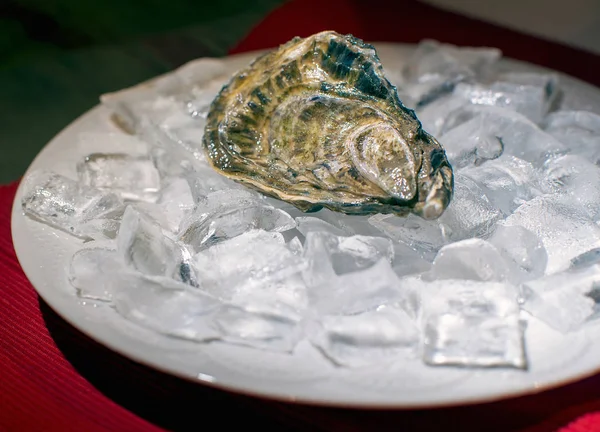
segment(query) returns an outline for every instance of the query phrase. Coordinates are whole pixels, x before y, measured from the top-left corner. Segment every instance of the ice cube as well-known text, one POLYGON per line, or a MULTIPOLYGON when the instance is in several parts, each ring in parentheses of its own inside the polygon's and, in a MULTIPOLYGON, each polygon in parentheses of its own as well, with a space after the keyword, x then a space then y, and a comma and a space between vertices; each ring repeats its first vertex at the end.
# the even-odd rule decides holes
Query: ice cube
POLYGON ((126 265, 146 275, 169 277, 196 286, 197 282, 196 276, 191 264, 191 255, 185 247, 166 235, 157 223, 129 205, 125 211, 117 239, 117 249, 126 265))
POLYGON ((188 182, 181 178, 170 178, 165 181, 156 204, 162 207, 167 223, 165 226, 172 232, 177 231, 187 213, 193 209, 194 203, 193 197, 188 182))
POLYGON ((83 298, 105 301, 111 301, 113 294, 120 284, 119 274, 125 272, 124 264, 115 250, 104 248, 85 248, 78 251, 72 257, 69 269, 69 280, 72 286, 76 289, 79 296, 83 298))
MULTIPOLYGON (((341 274, 370 267, 381 258, 389 262, 393 261, 394 251, 391 240, 381 237, 357 236, 341 237, 337 237, 337 244, 329 250, 334 269, 337 274, 341 274)), ((307 238, 307 250, 311 243, 307 238)))
POLYGON ((293 309, 280 304, 275 307, 271 305, 258 302, 253 302, 242 306, 238 305, 223 305, 211 318, 211 325, 220 335, 220 339, 229 342, 274 351, 291 352, 301 337, 301 324, 302 316, 293 309))
POLYGON ((308 260, 309 266, 305 273, 306 280, 309 285, 319 285, 338 275, 364 269, 373 265, 382 259, 392 262, 394 252, 392 242, 388 239, 381 237, 355 236, 345 237, 338 236, 325 232, 307 232, 304 247, 304 257, 308 260))
POLYGON ((268 231, 281 232, 294 228, 296 224, 292 217, 283 211, 266 204, 253 194, 242 190, 224 190, 211 193, 206 198, 199 202, 191 215, 183 222, 180 230, 179 239, 197 251, 207 248, 224 240, 232 238, 253 229, 260 229, 268 231))
POLYGON ((288 244, 288 248, 296 255, 302 256, 304 249, 303 244, 297 236, 296 236, 287 243, 288 244))
POLYGON ((351 234, 319 218, 307 216, 304 217, 298 217, 295 219, 297 224, 297 228, 300 233, 305 236, 310 232, 326 232, 338 236, 342 236, 351 234))
POLYGON ((148 143, 157 162, 157 167, 162 174, 172 176, 181 175, 181 163, 185 161, 185 165, 193 165, 205 159, 202 149, 196 144, 202 140, 204 124, 204 120, 197 121, 188 114, 184 96, 170 90, 162 92, 149 87, 144 89, 128 89, 118 93, 101 97, 102 102, 114 113, 113 118, 120 127, 130 133, 135 133, 144 141, 148 143), (164 150, 157 154, 156 149, 164 150))
POLYGON ((422 109, 417 110, 418 117, 422 124, 423 128, 433 136, 439 136, 446 132, 450 129, 457 126, 459 123, 457 114, 463 106, 469 103, 464 97, 453 94, 449 94, 439 98, 435 103, 425 105, 422 109), (449 122, 448 120, 454 117, 454 121, 449 122))
POLYGON ((188 182, 184 178, 167 178, 162 181, 163 186, 155 203, 135 203, 134 207, 143 212, 159 223, 162 228, 172 233, 177 233, 182 222, 186 216, 190 214, 194 206, 194 202, 188 182))
POLYGON ((214 96, 218 90, 217 84, 228 80, 222 60, 205 58, 187 63, 173 72, 121 91, 101 95, 101 103, 117 115, 119 123, 123 125, 130 130, 135 130, 139 125, 140 119, 147 115, 154 101, 158 98, 171 98, 182 103, 187 113, 187 102, 193 99, 189 96, 203 91, 210 92, 212 89, 214 96))
POLYGON ((99 153, 109 154, 114 153, 122 153, 133 156, 147 156, 149 152, 148 144, 136 136, 119 132, 84 132, 78 135, 77 147, 80 151, 78 153, 88 154, 99 153))
POLYGON ((302 261, 288 256, 289 262, 291 269, 281 269, 284 271, 280 271, 263 272, 256 277, 252 275, 245 280, 239 282, 231 292, 231 296, 227 300, 229 304, 244 307, 249 307, 255 304, 263 305, 261 307, 271 307, 274 313, 282 308, 285 310, 292 309, 299 314, 303 313, 309 305, 307 288, 301 274, 302 265, 302 261))
POLYGON ((221 335, 210 326, 210 315, 221 305, 215 299, 190 286, 165 277, 151 278, 143 277, 138 274, 122 274, 122 278, 113 296, 113 303, 118 313, 132 321, 163 334, 198 341, 208 341, 218 339, 221 335))
POLYGON ((519 317, 516 289, 510 285, 494 282, 456 281, 445 280, 428 284, 421 290, 423 332, 422 337, 424 362, 430 365, 453 365, 471 367, 511 367, 525 369, 527 365, 524 349, 522 329, 519 317))
POLYGON ((533 232, 542 242, 548 255, 546 274, 555 273, 568 267, 571 259, 584 252, 596 247, 600 246, 600 229, 584 210, 574 207, 563 196, 546 195, 535 198, 523 204, 510 216, 505 221, 506 226, 522 226, 533 232))
POLYGON ((200 167, 204 167, 205 163, 191 158, 188 150, 171 147, 164 148, 154 145, 150 151, 150 155, 161 177, 161 178, 176 177, 186 177, 188 173, 192 172, 200 167))
POLYGON ((549 114, 545 119, 543 126, 546 131, 551 132, 580 133, 587 132, 588 137, 600 133, 600 115, 589 111, 565 110, 560 110, 549 114))
POLYGON ((461 48, 447 44, 441 44, 435 41, 428 40, 421 42, 409 60, 403 71, 405 83, 408 87, 404 89, 417 103, 417 108, 431 102, 441 95, 451 92, 456 84, 461 81, 474 79, 486 74, 490 66, 500 58, 501 54, 499 50, 491 48, 475 48, 467 47, 461 48))
POLYGON ((492 204, 483 191, 474 181, 460 173, 455 174, 454 196, 448 208, 438 220, 444 229, 445 238, 451 241, 457 241, 473 237, 487 237, 492 233, 496 222, 502 218, 502 212, 492 204))
POLYGON ((531 163, 537 167, 541 166, 548 158, 565 153, 567 149, 563 144, 550 135, 539 129, 535 124, 519 113, 507 109, 490 106, 471 105, 463 109, 465 113, 475 114, 471 119, 448 131, 439 138, 445 149, 452 163, 453 159, 460 164, 456 166, 465 166, 468 161, 475 163, 478 159, 482 161, 491 158, 498 153, 498 146, 491 144, 496 137, 503 145, 503 154, 515 156, 531 163), (486 151, 484 155, 469 153, 468 149, 478 149, 483 146, 486 151))
MULTIPOLYGON (((296 207, 288 203, 274 198, 259 194, 258 196, 261 200, 264 203, 284 211, 294 218, 301 217, 306 216, 304 215, 308 214, 300 210, 296 207)), ((293 230, 300 232, 297 229, 293 230)))
POLYGON ((171 94, 180 86, 180 81, 176 76, 171 75, 167 77, 162 77, 156 80, 150 85, 138 86, 112 93, 105 94, 100 97, 101 102, 112 114, 112 120, 122 129, 131 134, 138 132, 144 117, 147 116, 153 105, 153 101, 159 97, 171 94))
POLYGON ((308 286, 321 286, 336 277, 336 275, 330 255, 330 250, 334 249, 338 241, 336 236, 323 232, 314 231, 306 234, 309 238, 305 238, 304 249, 304 256, 308 262, 308 266, 304 274, 306 282, 308 286))
POLYGON ((431 272, 431 276, 436 279, 462 279, 478 281, 504 281, 509 279, 511 269, 498 250, 490 243, 482 239, 474 238, 461 241, 444 246, 439 252, 433 263, 431 272))
POLYGON ((547 178, 555 188, 556 191, 566 194, 573 205, 582 207, 592 219, 597 220, 600 218, 600 168, 596 165, 588 161, 585 157, 574 155, 567 155, 548 161, 545 166, 545 173, 547 178))
POLYGON ((374 309, 380 306, 407 302, 411 293, 402 289, 400 280, 393 270, 389 262, 385 259, 381 259, 370 268, 345 274, 330 278, 327 282, 320 285, 309 286, 308 291, 309 300, 317 313, 343 315, 359 313, 374 309))
POLYGON ((85 157, 77 166, 79 181, 87 187, 114 192, 126 200, 143 201, 155 201, 160 187, 160 176, 151 158, 147 156, 132 156, 121 153, 106 154, 102 153, 94 153, 85 157))
POLYGON ((545 191, 544 183, 540 181, 542 175, 530 163, 512 156, 508 156, 499 160, 489 161, 478 167, 470 167, 462 170, 461 174, 476 182, 492 205, 502 211, 503 215, 509 215, 520 205, 545 191))
POLYGON ((556 273, 524 284, 522 288, 522 308, 558 331, 565 333, 579 329, 583 323, 594 315, 597 309, 593 294, 600 286, 600 268, 596 264, 583 268, 556 273))
POLYGON ((496 248, 507 262, 512 264, 511 280, 518 282, 539 278, 544 275, 548 259, 547 252, 539 238, 531 231, 521 226, 510 226, 498 225, 489 240, 496 248))
POLYGON ((195 266, 198 273, 201 288, 210 294, 225 301, 231 301, 240 289, 249 286, 255 286, 276 280, 280 280, 297 274, 305 268, 304 260, 292 252, 284 242, 283 236, 276 232, 267 232, 263 230, 251 230, 233 238, 221 242, 201 251, 194 256, 195 266))
MULTIPOLYGON (((148 127, 160 127, 161 122, 174 113, 181 112, 185 112, 186 106, 181 99, 171 94, 148 93, 144 95, 137 95, 135 100, 130 100, 112 101, 108 104, 118 125, 130 133, 135 133, 143 139, 147 137, 148 127)), ((101 100, 106 100, 104 96, 101 96, 101 100)))
POLYGON ((394 260, 392 264, 394 272, 400 277, 409 275, 425 273, 431 269, 431 262, 425 259, 417 251, 402 243, 394 243, 394 260))
POLYGON ((321 328, 312 338, 311 342, 322 351, 322 353, 336 365, 354 368, 365 367, 394 362, 401 360, 412 354, 418 341, 418 332, 415 324, 402 309, 388 307, 382 307, 375 310, 352 316, 325 316, 321 321, 321 328))
POLYGON ((456 86, 454 94, 467 100, 472 104, 489 105, 513 110, 525 116, 535 123, 539 123, 544 117, 558 96, 558 80, 557 76, 549 74, 525 73, 517 73, 513 72, 500 75, 497 81, 488 86, 477 84, 460 83, 456 86))
POLYGON ((570 149, 572 153, 584 156, 591 162, 598 165, 600 160, 600 115, 586 111, 558 111, 550 114, 546 117, 543 124, 545 131, 553 136, 570 149))
POLYGON ((139 130, 140 136, 152 146, 165 149, 169 153, 177 154, 177 159, 186 160, 193 166, 205 164, 205 154, 198 144, 202 141, 205 123, 203 120, 196 120, 189 116, 183 103, 170 99, 158 99, 153 103, 153 107, 149 109, 149 115, 143 118, 139 130))
POLYGON ((504 144, 500 136, 492 131, 487 123, 488 120, 482 116, 477 116, 471 120, 452 130, 440 137, 440 141, 443 145, 450 163, 456 169, 471 165, 479 166, 487 161, 499 158, 504 153, 504 144))
MULTIPOLYGON (((240 185, 218 173, 208 165, 199 165, 193 170, 189 170, 184 176, 188 182, 192 192, 195 202, 199 203, 212 193, 223 190, 243 189, 243 186, 240 185)), ((249 196, 252 193, 248 192, 249 196)))
POLYGON ((426 259, 433 260, 437 252, 447 241, 445 235, 444 229, 438 222, 426 220, 412 214, 405 217, 399 217, 392 215, 377 214, 369 218, 369 222, 387 236, 396 241, 408 246, 417 252, 426 259))
POLYGON ((583 269, 592 265, 600 264, 600 248, 594 248, 579 255, 571 260, 571 264, 568 270, 578 270, 583 269))
POLYGON ((73 180, 55 173, 44 171, 36 171, 28 175, 25 180, 22 202, 22 207, 25 214, 34 219, 75 236, 85 239, 106 237, 114 239, 124 208, 122 202, 115 194, 103 192, 99 190, 81 186, 73 180))
POLYGON ((334 226, 339 229, 338 233, 345 233, 337 235, 352 235, 375 236, 381 236, 381 231, 370 224, 368 215, 363 216, 359 215, 347 215, 332 211, 328 209, 323 209, 318 212, 312 214, 316 217, 334 226))

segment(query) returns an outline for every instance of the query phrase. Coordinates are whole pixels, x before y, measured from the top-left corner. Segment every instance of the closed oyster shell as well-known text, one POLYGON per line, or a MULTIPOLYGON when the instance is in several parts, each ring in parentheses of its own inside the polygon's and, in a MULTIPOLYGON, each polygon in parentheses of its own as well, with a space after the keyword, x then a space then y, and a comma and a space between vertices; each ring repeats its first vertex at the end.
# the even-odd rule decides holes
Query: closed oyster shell
POLYGON ((438 218, 448 205, 453 194, 453 174, 443 149, 437 141, 423 130, 414 112, 404 106, 398 97, 396 88, 386 79, 375 48, 352 36, 327 31, 303 39, 295 38, 274 51, 264 54, 236 74, 214 100, 208 113, 203 145, 211 165, 226 176, 270 196, 289 202, 304 211, 315 211, 323 207, 349 214, 392 213, 404 215, 411 211, 427 219, 438 218))

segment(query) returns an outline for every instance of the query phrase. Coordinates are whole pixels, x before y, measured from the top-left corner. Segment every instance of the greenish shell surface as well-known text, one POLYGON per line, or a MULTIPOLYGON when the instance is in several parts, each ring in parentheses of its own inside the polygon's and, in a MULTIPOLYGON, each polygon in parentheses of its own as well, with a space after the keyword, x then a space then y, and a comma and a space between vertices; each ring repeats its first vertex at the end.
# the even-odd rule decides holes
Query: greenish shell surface
POLYGON ((423 130, 414 112, 403 105, 394 86, 386 79, 375 49, 357 38, 332 32, 322 32, 307 38, 295 38, 274 51, 264 54, 234 76, 215 98, 208 113, 203 145, 211 165, 226 176, 270 196, 289 202, 304 211, 314 211, 325 207, 348 214, 392 213, 402 215, 412 212, 428 219, 438 218, 448 205, 453 194, 453 174, 441 144, 423 130))

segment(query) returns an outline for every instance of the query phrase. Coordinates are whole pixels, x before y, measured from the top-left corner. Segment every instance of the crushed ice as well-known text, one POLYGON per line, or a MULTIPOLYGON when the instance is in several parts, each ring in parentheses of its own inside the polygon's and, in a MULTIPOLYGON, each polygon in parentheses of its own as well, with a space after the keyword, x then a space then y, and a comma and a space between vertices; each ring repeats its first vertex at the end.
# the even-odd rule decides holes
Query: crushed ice
POLYGON ((76 166, 76 179, 49 172, 35 172, 27 177, 22 203, 25 215, 86 241, 68 264, 68 279, 80 297, 108 303, 125 318, 166 335, 202 342, 217 341, 291 353, 300 340, 307 340, 339 367, 366 367, 407 358, 421 358, 425 364, 439 366, 528 368, 522 321, 531 315, 562 333, 576 331, 600 314, 600 115, 590 112, 561 110, 559 80, 554 74, 496 73, 495 65, 501 54, 496 49, 456 47, 426 40, 419 46, 403 71, 398 92, 406 105, 415 109, 426 130, 440 139, 455 170, 455 199, 438 221, 426 221, 413 215, 404 218, 388 215, 348 216, 325 210, 308 215, 283 202, 267 198, 217 174, 204 159, 199 145, 210 103, 228 76, 220 60, 202 59, 147 84, 101 97, 124 133, 82 134, 78 146, 88 153, 76 166))

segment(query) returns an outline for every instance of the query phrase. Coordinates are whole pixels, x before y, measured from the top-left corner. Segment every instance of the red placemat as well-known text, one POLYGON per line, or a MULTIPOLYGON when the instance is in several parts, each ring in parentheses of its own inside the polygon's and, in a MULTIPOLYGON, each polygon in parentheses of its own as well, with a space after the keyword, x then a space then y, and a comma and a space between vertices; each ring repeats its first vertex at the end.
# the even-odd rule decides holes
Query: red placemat
MULTIPOLYGON (((113 352, 85 336, 68 324, 40 300, 22 272, 16 258, 10 237, 10 213, 16 185, 0 186, 0 370, 0 431, 147 431, 200 429, 218 424, 219 428, 256 426, 266 430, 396 431, 400 430, 521 431, 536 432, 561 430, 572 432, 600 430, 600 375, 567 386, 538 394, 504 401, 473 406, 431 410, 386 411, 362 411, 301 406, 243 397, 178 379, 137 364, 113 352)), ((368 40, 416 42, 424 36, 462 45, 488 45, 500 47, 508 55, 563 71, 600 85, 599 58, 581 51, 533 38, 412 2, 340 0, 291 2, 269 16, 234 51, 263 48, 277 45, 296 35, 304 36, 327 28, 354 34, 368 40)))

